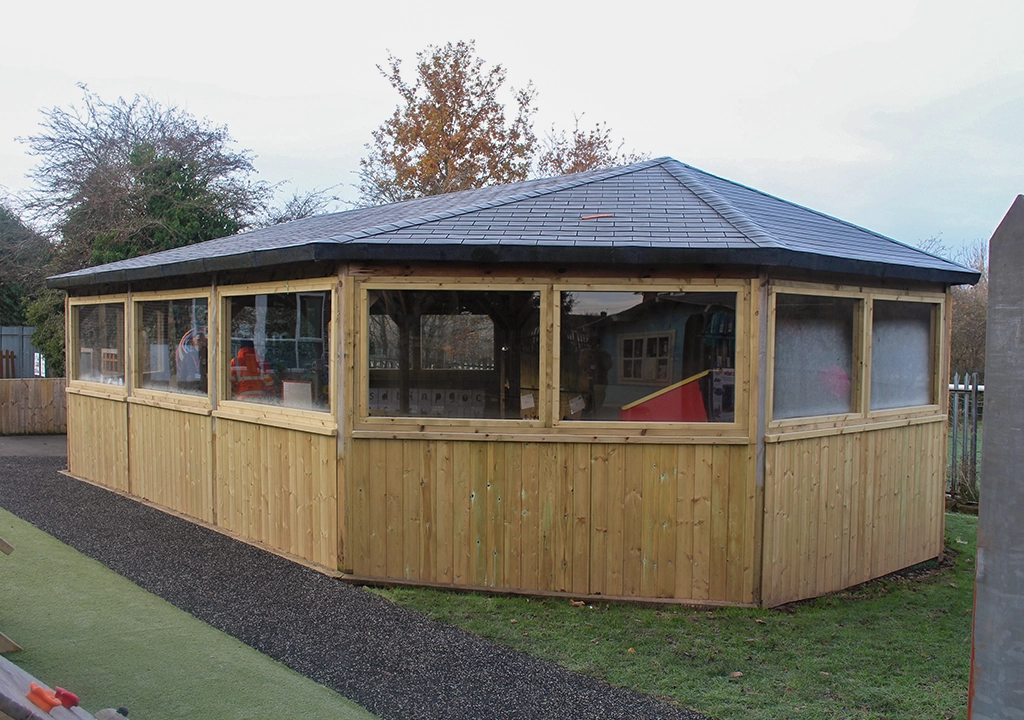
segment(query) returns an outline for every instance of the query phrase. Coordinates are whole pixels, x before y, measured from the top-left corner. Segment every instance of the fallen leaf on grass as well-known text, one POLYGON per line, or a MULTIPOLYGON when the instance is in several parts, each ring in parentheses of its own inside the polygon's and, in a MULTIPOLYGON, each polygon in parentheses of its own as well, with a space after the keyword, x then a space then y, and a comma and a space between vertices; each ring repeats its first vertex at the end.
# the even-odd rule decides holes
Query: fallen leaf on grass
POLYGON ((512 624, 517 624, 518 622, 519 621, 515 619, 511 619, 510 622, 512 624))
POLYGON ((755 619, 754 622, 760 624, 766 624, 766 621, 761 619, 755 619))
POLYGON ((635 654, 636 652, 634 648, 630 647, 627 651, 628 653, 635 654))
POLYGON ((584 601, 576 601, 570 600, 570 605, 573 607, 582 607, 586 604, 585 603, 584 601))
POLYGON ((820 675, 825 676, 830 676, 830 673, 828 672, 822 671, 821 670, 820 675))
POLYGON ((949 586, 954 588, 958 588, 958 585, 955 583, 950 581, 949 586))
POLYGON ((739 671, 735 671, 735 672, 730 673, 730 677, 734 678, 738 678, 743 676, 743 673, 739 671))

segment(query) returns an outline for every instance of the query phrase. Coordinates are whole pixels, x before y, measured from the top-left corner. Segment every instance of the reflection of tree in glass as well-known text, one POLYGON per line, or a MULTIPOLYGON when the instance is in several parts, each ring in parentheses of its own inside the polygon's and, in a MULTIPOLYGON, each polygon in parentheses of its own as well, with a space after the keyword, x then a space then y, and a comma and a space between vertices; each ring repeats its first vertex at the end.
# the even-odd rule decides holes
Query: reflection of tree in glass
POLYGON ((369 364, 372 369, 391 369, 398 368, 400 360, 399 346, 400 340, 398 326, 391 317, 384 315, 370 315, 368 319, 368 332, 369 364))
POLYGON ((256 310, 253 302, 245 302, 246 298, 240 298, 232 302, 231 334, 233 338, 247 338, 252 339, 255 335, 256 319, 256 310))
POLYGON ((488 370, 494 368, 494 323, 489 317, 482 315, 460 314, 456 315, 425 315, 421 317, 421 362, 425 369, 471 369, 488 370))
POLYGON ((296 298, 292 295, 278 295, 267 295, 266 334, 268 338, 279 339, 290 339, 295 337, 296 323, 296 298))

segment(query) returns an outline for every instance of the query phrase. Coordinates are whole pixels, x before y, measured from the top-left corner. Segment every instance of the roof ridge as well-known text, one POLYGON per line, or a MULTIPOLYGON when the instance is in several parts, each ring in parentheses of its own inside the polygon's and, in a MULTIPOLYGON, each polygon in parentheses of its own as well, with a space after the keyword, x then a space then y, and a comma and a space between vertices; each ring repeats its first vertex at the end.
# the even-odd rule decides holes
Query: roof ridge
MULTIPOLYGON (((465 205, 451 210, 430 213, 402 220, 385 223, 344 233, 336 237, 335 241, 350 242, 383 233, 480 211, 494 208, 528 199, 539 197, 633 173, 663 164, 672 159, 668 156, 626 165, 580 172, 565 176, 548 178, 537 178, 520 183, 538 183, 543 180, 556 181, 540 190, 529 190, 499 197, 486 202, 465 205)), ((477 188, 466 192, 473 192, 489 188, 477 188)))
POLYGON ((705 172, 680 161, 673 160, 664 165, 664 169, 751 241, 760 247, 786 248, 786 246, 727 199, 696 177, 688 173, 681 172, 682 168, 699 173, 705 172))

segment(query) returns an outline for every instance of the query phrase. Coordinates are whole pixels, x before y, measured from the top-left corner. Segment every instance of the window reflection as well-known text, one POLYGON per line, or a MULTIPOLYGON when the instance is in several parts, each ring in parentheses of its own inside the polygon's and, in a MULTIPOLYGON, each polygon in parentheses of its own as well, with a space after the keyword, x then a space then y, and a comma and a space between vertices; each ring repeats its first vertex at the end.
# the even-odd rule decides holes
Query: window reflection
POLYGON ((162 301, 148 301, 138 303, 140 327, 138 331, 139 375, 137 382, 139 387, 185 394, 206 395, 208 384, 207 300, 202 298, 162 301))
POLYGON ((369 415, 400 417, 411 416, 463 418, 536 419, 539 384, 539 293, 528 291, 495 292, 485 291, 370 290, 368 294, 367 334, 368 368, 367 398, 369 415))
POLYGON ((564 420, 667 422, 733 422, 734 416, 736 293, 648 292, 606 292, 586 291, 561 293, 560 380, 559 415, 564 420))
POLYGON ((124 386, 124 303, 106 303, 101 304, 75 306, 73 318, 77 326, 77 361, 75 365, 75 379, 124 386))
POLYGON ((229 371, 230 398, 241 401, 323 411, 330 410, 329 387, 329 319, 331 315, 331 294, 327 291, 317 292, 265 294, 231 297, 230 302, 230 317, 231 327, 229 371))

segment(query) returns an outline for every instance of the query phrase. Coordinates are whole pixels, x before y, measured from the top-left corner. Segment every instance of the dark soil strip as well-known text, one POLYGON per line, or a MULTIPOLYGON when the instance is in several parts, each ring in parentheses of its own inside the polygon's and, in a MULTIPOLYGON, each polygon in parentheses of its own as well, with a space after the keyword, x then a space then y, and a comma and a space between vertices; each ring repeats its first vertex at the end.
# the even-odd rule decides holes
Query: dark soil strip
POLYGON ((99 488, 67 478, 58 472, 66 462, 59 458, 0 458, 0 506, 29 522, 187 612, 354 701, 383 718, 519 718, 523 719, 662 718, 697 719, 701 716, 501 647, 461 630, 436 623, 417 612, 401 608, 380 597, 238 541, 99 488))

